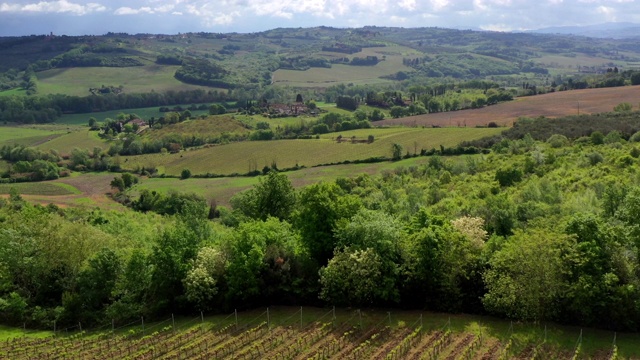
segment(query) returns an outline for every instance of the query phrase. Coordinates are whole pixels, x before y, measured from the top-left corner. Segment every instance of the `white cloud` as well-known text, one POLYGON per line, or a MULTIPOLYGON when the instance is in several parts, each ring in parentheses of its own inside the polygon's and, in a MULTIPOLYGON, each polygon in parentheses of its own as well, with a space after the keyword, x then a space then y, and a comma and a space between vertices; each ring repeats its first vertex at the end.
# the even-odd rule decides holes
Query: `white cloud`
POLYGON ((11 3, 4 3, 0 4, 0 12, 23 13, 69 13, 77 15, 84 15, 96 12, 102 12, 108 9, 104 6, 97 3, 89 3, 83 4, 73 3, 66 0, 61 0, 57 1, 43 1, 36 3, 30 3, 22 5, 11 3))
POLYGON ((123 29, 135 29, 126 31, 152 32, 158 28, 166 32, 209 31, 258 31, 278 27, 301 27, 323 25, 339 27, 368 25, 417 27, 424 26, 471 28, 481 28, 489 30, 532 29, 553 26, 598 24, 608 21, 640 22, 640 1, 628 0, 392 0, 136 0, 0 0, 0 24, 12 18, 14 14, 40 14, 39 25, 46 29, 47 24, 57 23, 61 32, 74 26, 54 17, 49 14, 86 15, 88 24, 94 22, 123 29), (144 15, 131 22, 124 15, 144 15), (185 21, 180 15, 189 15, 189 21, 185 21), (163 17, 161 23, 155 19, 163 17))
POLYGON ((128 7, 120 7, 114 11, 115 16, 116 15, 129 15, 148 14, 152 14, 156 12, 149 7, 143 7, 136 9, 135 9, 128 7))

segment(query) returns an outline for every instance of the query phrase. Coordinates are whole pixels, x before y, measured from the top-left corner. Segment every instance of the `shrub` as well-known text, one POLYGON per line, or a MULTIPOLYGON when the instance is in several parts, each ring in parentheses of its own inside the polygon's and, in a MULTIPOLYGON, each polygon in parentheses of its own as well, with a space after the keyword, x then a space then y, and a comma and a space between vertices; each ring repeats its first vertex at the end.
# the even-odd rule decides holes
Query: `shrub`
POLYGON ((188 169, 183 169, 181 173, 181 179, 187 179, 191 177, 191 171, 188 169))
POLYGON ((635 133, 629 138, 630 143, 631 142, 640 142, 640 131, 639 131, 635 133))
POLYGON ((522 180, 523 174, 521 170, 515 167, 512 167, 508 169, 500 169, 496 171, 495 179, 497 180, 502 187, 510 186, 522 180))
POLYGON ((616 130, 614 130, 610 132, 604 137, 604 143, 607 144, 619 143, 622 139, 622 136, 620 132, 616 130))
POLYGON ((632 106, 631 104, 627 102, 623 102, 618 104, 613 108, 614 112, 628 112, 632 110, 632 106))
POLYGON ((567 137, 563 135, 555 134, 547 139, 547 143, 549 143, 551 147, 556 148, 564 147, 569 145, 569 141, 567 137))
POLYGON ((599 131, 593 131, 590 136, 592 144, 596 145, 600 145, 604 143, 604 135, 599 131))
POLYGON ((591 165, 593 166, 603 161, 604 160, 603 155, 597 152, 594 152, 587 155, 587 157, 591 165))

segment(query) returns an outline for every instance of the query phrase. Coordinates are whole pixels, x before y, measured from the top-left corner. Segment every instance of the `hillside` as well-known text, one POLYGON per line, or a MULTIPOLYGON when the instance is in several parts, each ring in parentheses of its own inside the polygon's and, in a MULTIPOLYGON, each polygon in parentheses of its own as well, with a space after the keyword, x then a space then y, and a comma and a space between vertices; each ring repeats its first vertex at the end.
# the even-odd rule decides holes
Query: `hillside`
POLYGON ((628 87, 622 87, 595 89, 588 89, 558 92, 519 98, 513 101, 485 107, 480 109, 473 109, 405 117, 397 119, 388 119, 373 123, 377 126, 391 126, 395 125, 416 126, 456 126, 461 127, 485 126, 491 122, 501 125, 510 126, 519 117, 534 117, 543 116, 552 118, 572 115, 608 112, 612 111, 614 107, 620 103, 625 102, 632 104, 634 108, 638 106, 638 99, 640 99, 640 86, 632 86, 628 87))
POLYGON ((89 95, 89 88, 99 88, 103 85, 119 87, 126 93, 193 89, 202 87, 251 90, 274 84, 322 88, 337 84, 372 84, 401 82, 408 75, 428 80, 449 79, 496 79, 511 87, 525 80, 539 85, 549 83, 549 76, 581 76, 603 72, 610 67, 626 70, 635 68, 640 60, 640 48, 631 40, 598 39, 554 34, 503 33, 433 28, 405 29, 401 28, 367 27, 355 29, 337 29, 326 27, 301 29, 277 29, 251 34, 226 34, 190 33, 178 35, 120 34, 86 37, 39 36, 0 38, 0 90, 20 89, 21 71, 35 71, 36 84, 30 92, 89 95), (557 61, 546 61, 546 56, 555 56, 557 61), (570 62, 572 67, 564 66, 563 62, 570 62), (147 81, 139 82, 143 74, 147 81))

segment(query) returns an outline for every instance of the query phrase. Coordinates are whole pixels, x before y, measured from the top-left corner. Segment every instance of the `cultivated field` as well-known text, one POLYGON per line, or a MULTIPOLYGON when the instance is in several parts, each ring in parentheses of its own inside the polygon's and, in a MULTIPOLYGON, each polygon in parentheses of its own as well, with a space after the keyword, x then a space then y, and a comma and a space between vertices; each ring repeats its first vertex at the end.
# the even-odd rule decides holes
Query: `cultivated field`
POLYGON ((86 149, 91 150, 95 147, 99 147, 106 150, 110 145, 105 141, 100 138, 97 131, 91 131, 87 128, 79 128, 74 130, 70 131, 65 134, 54 137, 37 145, 38 148, 42 150, 50 150, 52 149, 58 151, 61 155, 70 154, 74 148, 86 149))
POLYGON ((634 109, 638 109, 640 98, 640 86, 625 86, 612 88, 589 89, 558 92, 535 96, 518 98, 513 101, 485 107, 480 109, 474 109, 430 114, 394 119, 389 119, 373 123, 377 126, 399 125, 412 126, 486 126, 489 122, 510 126, 519 117, 535 117, 539 116, 554 117, 590 113, 611 112, 614 106, 622 102, 628 102, 632 104, 634 109))
POLYGON ((177 154, 154 154, 123 157, 122 167, 129 170, 145 167, 156 167, 162 173, 178 176, 183 169, 189 169, 194 174, 223 174, 246 173, 252 170, 260 170, 265 166, 270 166, 275 162, 279 168, 289 168, 297 165, 309 167, 324 164, 365 159, 375 157, 391 157, 392 144, 397 143, 403 147, 404 152, 414 153, 424 149, 455 146, 465 140, 471 140, 497 134, 504 129, 452 128, 431 129, 413 128, 400 128, 396 129, 369 129, 349 131, 332 134, 336 136, 341 135, 347 140, 354 136, 360 140, 366 140, 368 135, 373 135, 375 140, 372 144, 361 143, 353 144, 349 142, 338 143, 329 136, 318 139, 296 140, 250 141, 183 151, 177 154))
POLYGON ((515 324, 486 317, 409 312, 362 311, 358 310, 305 308, 273 308, 204 318, 200 316, 190 319, 177 319, 172 317, 160 322, 144 324, 144 320, 116 329, 111 323, 95 332, 88 331, 80 332, 81 324, 66 329, 57 329, 56 336, 43 337, 42 332, 26 337, 6 337, 0 350, 0 357, 15 359, 80 359, 113 358, 138 359, 390 359, 497 359, 622 359, 638 357, 637 335, 618 334, 614 351, 613 334, 602 331, 524 324, 515 324))
POLYGON ((23 195, 52 196, 65 196, 79 194, 78 190, 69 185, 59 182, 53 182, 50 181, 46 182, 24 183, 4 184, 0 184, 0 195, 4 195, 9 194, 12 189, 23 195))
MULTIPOLYGON (((68 186, 70 193, 63 196, 53 191, 47 194, 40 190, 42 183, 38 182, 5 185, 0 189, 0 193, 8 194, 11 187, 15 187, 29 201, 45 204, 52 203, 63 207, 74 206, 99 207, 121 210, 125 208, 107 197, 112 190, 109 183, 117 174, 102 173, 100 174, 90 173, 80 174, 75 172, 73 176, 47 182, 49 184, 68 186)), ((207 199, 215 199, 218 205, 229 206, 229 201, 232 196, 257 184, 260 177, 191 178, 184 180, 176 178, 156 178, 143 178, 140 183, 134 186, 134 192, 144 189, 153 190, 165 193, 173 190, 181 192, 195 193, 207 199)), ((295 188, 303 187, 321 181, 332 181, 339 177, 349 177, 361 174, 377 175, 384 171, 391 171, 397 168, 423 165, 429 162, 429 157, 416 157, 394 162, 385 162, 361 164, 335 165, 301 169, 284 173, 290 180, 295 188)), ((5 163, 0 162, 0 172, 5 163)), ((459 160, 464 161, 464 155, 459 160)))
POLYGON ((357 57, 363 58, 367 56, 376 56, 380 59, 385 59, 374 66, 355 66, 335 64, 330 68, 311 68, 305 71, 291 70, 277 70, 273 76, 273 84, 286 85, 296 87, 326 87, 342 83, 367 84, 372 84, 390 82, 390 80, 381 79, 380 77, 397 73, 399 71, 411 71, 412 69, 407 67, 402 64, 402 57, 421 56, 415 50, 401 46, 390 46, 388 47, 382 47, 366 48, 361 52, 350 55, 337 53, 322 52, 321 55, 331 57, 346 57, 350 58, 357 57))
POLYGON ((42 127, 33 127, 24 125, 26 126, 0 126, 0 146, 18 144, 28 146, 32 146, 46 141, 50 139, 54 139, 67 131, 60 129, 46 129, 42 127))
POLYGON ((148 66, 123 67, 119 68, 109 67, 88 67, 53 69, 37 73, 38 81, 38 93, 42 95, 51 94, 61 94, 81 96, 90 96, 89 88, 99 88, 103 86, 123 86, 123 91, 127 93, 160 92, 198 89, 213 90, 213 88, 186 84, 181 82, 174 78, 175 71, 180 67, 176 66, 146 65, 148 66))
POLYGON ((147 138, 152 139, 160 139, 167 136, 176 135, 185 138, 194 136, 201 137, 217 137, 224 133, 229 133, 242 134, 250 132, 241 122, 230 116, 210 116, 205 119, 189 120, 175 124, 166 126, 160 129, 156 129, 145 132, 147 138))
MULTIPOLYGON (((159 111, 159 106, 154 107, 140 108, 125 109, 102 112, 87 113, 81 114, 66 114, 56 120, 56 123, 62 124, 79 125, 87 125, 90 117, 94 117, 100 122, 104 121, 107 118, 116 119, 119 113, 132 114, 136 114, 146 121, 152 117, 159 118, 165 115, 164 113, 159 111)), ((208 110, 190 110, 193 117, 204 114, 208 114, 208 110)), ((192 104, 181 105, 185 110, 192 104)), ((173 105, 168 107, 173 109, 173 105)))

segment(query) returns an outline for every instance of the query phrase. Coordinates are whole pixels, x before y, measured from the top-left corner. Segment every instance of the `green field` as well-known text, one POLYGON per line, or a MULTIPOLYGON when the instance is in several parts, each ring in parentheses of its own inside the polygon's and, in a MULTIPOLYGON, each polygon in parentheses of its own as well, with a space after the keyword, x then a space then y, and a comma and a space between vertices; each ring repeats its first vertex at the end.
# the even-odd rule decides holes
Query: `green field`
POLYGON ((30 126, 0 126, 0 146, 7 145, 18 144, 28 146, 33 146, 48 140, 49 139, 53 139, 65 133, 65 131, 59 128, 49 128, 41 126, 30 126))
POLYGON ((25 96, 27 91, 21 88, 15 88, 13 89, 2 91, 0 91, 0 96, 25 96))
MULTIPOLYGON (((65 114, 55 122, 60 124, 81 125, 87 125, 90 117, 94 117, 100 122, 107 118, 116 119, 118 114, 122 113, 129 114, 135 114, 146 120, 152 117, 159 118, 165 115, 164 113, 159 111, 159 106, 154 107, 115 110, 111 111, 77 114, 65 114)), ((205 115, 208 114, 208 110, 189 110, 193 116, 205 115)), ((181 106, 185 109, 192 104, 185 104, 181 106)), ((172 108, 175 106, 167 106, 172 108)))
POLYGON ((350 160, 359 160, 374 157, 390 157, 392 144, 397 143, 402 146, 405 152, 413 153, 425 149, 455 146, 465 140, 471 140, 497 134, 503 130, 498 128, 441 128, 437 129, 407 128, 371 128, 344 132, 327 135, 320 139, 300 140, 250 141, 188 150, 175 154, 153 154, 123 157, 123 168, 132 170, 143 167, 156 167, 161 172, 170 175, 179 175, 183 169, 189 169, 194 174, 214 173, 219 174, 246 173, 251 170, 259 170, 275 162, 279 168, 288 168, 296 165, 309 167, 321 164, 335 163, 350 160), (340 135, 347 139, 355 136, 360 139, 366 139, 368 135, 374 135, 375 141, 371 144, 336 143, 331 138, 340 135))
POLYGON ((322 55, 332 57, 347 57, 351 58, 356 57, 377 56, 381 61, 374 66, 356 66, 335 64, 330 68, 311 68, 305 71, 291 70, 277 70, 273 76, 273 80, 274 84, 291 86, 296 87, 326 87, 342 83, 365 84, 387 83, 392 81, 380 78, 380 77, 397 73, 399 71, 411 71, 412 69, 403 65, 402 61, 403 57, 414 56, 421 56, 414 50, 406 47, 394 45, 395 46, 366 48, 361 52, 350 55, 323 52, 322 55))
MULTIPOLYGON (((219 205, 229 206, 229 200, 237 193, 252 187, 258 183, 260 177, 234 177, 212 178, 193 178, 182 180, 175 178, 162 178, 157 177, 144 180, 135 187, 139 190, 146 189, 165 193, 174 190, 199 194, 207 199, 215 199, 219 205)), ((351 177, 363 174, 376 175, 384 171, 388 171, 403 167, 423 165, 428 163, 430 157, 416 157, 393 162, 387 161, 378 163, 334 165, 301 169, 284 173, 290 180, 295 188, 299 188, 322 181, 332 181, 340 177, 351 177)))
POLYGON ((235 120, 235 116, 211 116, 205 119, 189 120, 174 124, 165 126, 159 129, 153 129, 145 131, 145 137, 152 139, 160 139, 166 136, 174 135, 178 135, 184 138, 193 136, 202 137, 217 137, 224 133, 230 133, 241 134, 250 132, 241 121, 235 120))
POLYGON ((54 94, 61 94, 81 96, 90 96, 89 88, 99 88, 103 85, 108 86, 123 86, 123 91, 127 93, 140 93, 154 91, 158 92, 200 89, 210 90, 214 88, 185 84, 174 78, 174 73, 180 67, 176 66, 147 65, 149 66, 127 67, 122 68, 100 67, 73 68, 53 69, 37 73, 38 80, 38 91, 39 95, 54 94))
POLYGON ((95 147, 99 147, 106 150, 109 146, 108 142, 100 138, 97 131, 91 131, 87 128, 80 128, 80 129, 69 131, 67 133, 51 139, 38 145, 37 148, 44 150, 50 150, 52 149, 57 151, 61 154, 70 154, 74 148, 87 149, 91 150, 95 147))
POLYGON ((25 195, 35 195, 50 196, 69 195, 78 194, 80 191, 69 185, 58 182, 33 182, 31 183, 0 184, 0 194, 10 194, 11 189, 15 189, 18 193, 25 195))

